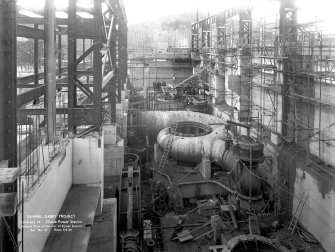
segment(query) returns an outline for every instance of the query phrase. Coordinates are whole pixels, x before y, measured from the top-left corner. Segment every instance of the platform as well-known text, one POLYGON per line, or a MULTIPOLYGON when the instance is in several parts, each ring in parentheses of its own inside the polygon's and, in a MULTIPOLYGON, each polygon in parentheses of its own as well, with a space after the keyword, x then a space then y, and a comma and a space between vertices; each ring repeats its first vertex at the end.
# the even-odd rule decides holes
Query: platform
POLYGON ((117 246, 117 203, 116 198, 110 198, 108 199, 104 199, 103 204, 103 208, 102 215, 95 218, 89 242, 89 246, 87 252, 106 252, 104 251, 116 252, 117 246))
POLYGON ((60 218, 61 215, 75 215, 74 221, 82 221, 78 228, 74 228, 70 231, 58 231, 54 228, 51 232, 47 240, 43 249, 43 252, 58 252, 62 251, 64 252, 68 251, 75 252, 86 252, 87 250, 91 231, 100 195, 100 187, 91 185, 73 185, 69 191, 60 211, 56 221, 63 220, 66 218, 60 218))

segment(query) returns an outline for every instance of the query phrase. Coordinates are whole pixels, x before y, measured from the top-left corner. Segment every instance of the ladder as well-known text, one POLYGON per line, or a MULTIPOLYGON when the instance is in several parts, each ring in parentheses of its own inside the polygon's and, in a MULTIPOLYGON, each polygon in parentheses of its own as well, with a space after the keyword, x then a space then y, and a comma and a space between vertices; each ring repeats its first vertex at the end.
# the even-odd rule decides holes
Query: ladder
POLYGON ((170 131, 170 136, 169 136, 167 144, 165 148, 159 164, 158 169, 161 173, 162 172, 165 166, 165 164, 168 158, 171 147, 173 141, 174 135, 175 135, 178 124, 179 123, 175 123, 171 126, 170 131))
POLYGON ((293 234, 297 225, 298 221, 303 209, 305 204, 308 197, 308 193, 307 195, 305 192, 303 192, 299 200, 299 202, 297 207, 293 215, 290 223, 288 229, 289 232, 291 232, 291 236, 293 234))

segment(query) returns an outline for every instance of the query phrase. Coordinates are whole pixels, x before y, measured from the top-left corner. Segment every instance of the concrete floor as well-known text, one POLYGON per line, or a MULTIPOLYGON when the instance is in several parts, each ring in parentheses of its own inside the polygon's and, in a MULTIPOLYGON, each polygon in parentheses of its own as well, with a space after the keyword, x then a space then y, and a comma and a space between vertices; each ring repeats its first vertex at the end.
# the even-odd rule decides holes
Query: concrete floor
POLYGON ((117 232, 116 229, 117 225, 116 220, 116 211, 117 213, 116 204, 116 199, 104 199, 103 206, 103 211, 101 216, 97 216, 94 221, 89 242, 88 252, 97 252, 116 251, 117 232))

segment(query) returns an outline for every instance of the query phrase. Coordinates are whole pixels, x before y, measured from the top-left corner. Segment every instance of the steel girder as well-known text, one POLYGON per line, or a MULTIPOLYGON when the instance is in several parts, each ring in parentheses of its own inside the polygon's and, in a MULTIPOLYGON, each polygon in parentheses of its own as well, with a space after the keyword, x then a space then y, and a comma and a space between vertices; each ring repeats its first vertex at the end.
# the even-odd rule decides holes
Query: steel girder
MULTIPOLYGON (((0 0, 0 53, 1 57, 0 66, 0 144, 0 161, 4 160, 8 160, 8 167, 17 167, 17 139, 16 116, 16 55, 16 1, 8 0, 0 0)), ((13 216, 4 218, 9 225, 8 230, 4 227, 4 222, 1 220, 0 231, 0 251, 15 251, 17 240, 17 214, 13 216)), ((7 193, 17 192, 17 179, 13 183, 1 185, 2 192, 7 193)))
MULTIPOLYGON (((112 108, 111 111, 115 121, 116 101, 117 96, 120 102, 122 89, 127 77, 127 20, 122 0, 95 0, 93 9, 83 10, 76 5, 76 1, 69 1, 69 5, 67 11, 68 19, 55 18, 58 42, 62 41, 61 35, 68 35, 68 67, 62 69, 59 61, 56 75, 64 77, 56 81, 58 87, 68 87, 68 107, 67 111, 69 120, 69 130, 75 132, 76 126, 81 126, 80 121, 85 125, 92 123, 95 125, 102 123, 102 113, 107 114, 107 117, 112 118, 106 110, 102 108, 102 92, 108 92, 109 102, 112 108), (92 40, 92 46, 85 50, 84 48, 82 55, 77 55, 77 40, 92 40), (77 92, 80 88, 88 97, 85 101, 83 106, 77 103, 77 92), (94 17, 90 19, 82 18, 77 15, 77 11, 85 11, 94 17), (88 76, 94 83, 84 83, 77 80, 83 76, 88 76), (85 68, 85 64, 93 53, 91 68, 85 68), (90 110, 94 109, 97 113, 94 115, 88 111, 89 116, 85 115, 86 109, 90 110), (102 57, 101 52, 107 48, 106 58, 102 57), (103 4, 108 8, 103 13, 101 4, 103 4), (68 25, 66 27, 57 25, 68 25), (117 23, 113 21, 117 19, 117 23)), ((37 87, 18 96, 18 108, 40 96, 45 95, 46 87, 42 84, 37 84, 39 80, 46 79, 46 73, 38 73, 35 71, 34 75, 29 76, 18 79, 19 88, 30 88, 31 83, 35 83, 37 87)), ((18 14, 19 31, 18 35, 37 40, 47 38, 43 29, 44 19, 29 18, 18 14), (34 24, 34 28, 24 30, 26 24, 34 24)), ((29 110, 24 113, 24 108, 20 108, 20 114, 33 115, 35 111, 29 110)), ((60 42, 57 48, 61 51, 60 42)), ((61 59, 60 54, 57 59, 61 59)), ((36 110, 36 114, 41 113, 36 110)), ((49 102, 45 99, 46 104, 49 102)))

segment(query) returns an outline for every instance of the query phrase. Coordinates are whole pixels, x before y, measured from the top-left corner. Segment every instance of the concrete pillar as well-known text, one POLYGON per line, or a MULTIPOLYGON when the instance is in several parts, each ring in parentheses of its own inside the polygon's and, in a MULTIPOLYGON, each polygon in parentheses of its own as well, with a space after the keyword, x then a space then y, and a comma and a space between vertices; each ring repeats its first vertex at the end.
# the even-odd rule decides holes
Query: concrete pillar
POLYGON ((252 29, 251 14, 251 10, 244 12, 240 13, 239 30, 239 43, 242 48, 241 58, 239 59, 240 79, 240 104, 239 121, 248 121, 252 114, 251 109, 252 99, 251 88, 252 74, 253 74, 251 66, 252 62, 251 42, 252 36, 252 29))
POLYGON ((200 166, 199 170, 204 179, 207 180, 211 178, 211 163, 209 159, 204 157, 200 166))
POLYGON ((294 83, 296 78, 294 74, 292 74, 296 69, 296 63, 295 59, 297 52, 296 48, 294 48, 294 44, 297 39, 297 24, 296 5, 295 1, 287 0, 280 0, 280 20, 279 29, 280 37, 278 43, 282 56, 288 58, 282 61, 283 79, 283 84, 282 93, 283 97, 282 104, 282 135, 290 140, 295 141, 294 131, 295 125, 291 122, 295 120, 295 116, 292 112, 292 110, 295 110, 294 105, 295 101, 288 96, 293 92, 295 87, 294 83), (290 46, 286 46, 286 41, 290 42, 290 46))
MULTIPOLYGON (((280 0, 280 18, 279 29, 280 37, 278 43, 278 50, 280 50, 282 56, 287 58, 282 61, 283 78, 282 93, 282 136, 289 140, 294 142, 296 141, 295 136, 295 99, 290 97, 291 93, 295 93, 295 85, 296 77, 295 73, 298 62, 296 62, 297 54, 297 50, 295 47, 297 39, 297 10, 295 1, 285 0, 280 0)), ((280 192, 281 204, 288 214, 291 213, 293 200, 288 192, 281 190, 280 192)), ((279 181, 287 181, 289 186, 292 179, 289 172, 283 168, 279 167, 279 181)))

